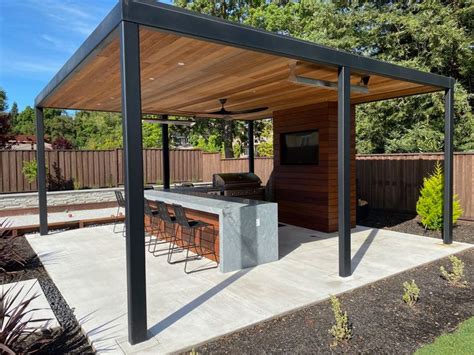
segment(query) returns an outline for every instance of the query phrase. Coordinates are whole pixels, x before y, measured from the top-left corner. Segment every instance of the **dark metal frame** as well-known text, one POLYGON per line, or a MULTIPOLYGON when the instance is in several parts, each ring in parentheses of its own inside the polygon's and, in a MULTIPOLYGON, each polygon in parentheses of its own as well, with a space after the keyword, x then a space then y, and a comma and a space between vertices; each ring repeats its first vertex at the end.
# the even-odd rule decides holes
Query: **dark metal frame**
POLYGON ((134 344, 147 340, 146 270, 145 259, 144 198, 143 171, 141 106, 140 61, 140 51, 139 26, 134 23, 123 21, 120 27, 120 47, 122 94, 122 117, 125 173, 126 229, 126 248, 128 311, 128 325, 129 343, 134 344))
MULTIPOLYGON (((169 144, 169 131, 168 129, 170 125, 163 123, 161 124, 162 130, 162 159, 163 181, 163 185, 164 189, 170 189, 170 167, 169 144)), ((163 119, 166 120, 168 119, 168 115, 163 115, 163 119)))
POLYGON ((255 170, 255 159, 254 138, 254 121, 250 120, 248 122, 248 132, 247 130, 248 136, 248 154, 249 172, 254 174, 255 170))
POLYGON ((350 68, 346 67, 340 67, 338 74, 338 223, 339 245, 339 276, 344 277, 351 276, 351 248, 350 195, 350 178, 351 174, 350 163, 351 131, 350 84, 350 68))
POLYGON ((37 175, 38 193, 39 211, 40 231, 40 235, 44 235, 48 234, 47 200, 46 183, 47 183, 45 155, 44 134, 44 118, 43 109, 37 106, 35 110, 36 120, 36 128, 37 150, 37 175))
MULTIPOLYGON (((41 234, 47 234, 46 174, 44 151, 44 127, 42 110, 46 99, 116 36, 120 35, 121 43, 122 104, 124 138, 126 211, 127 217, 127 266, 129 341, 133 344, 146 340, 146 293, 143 200, 143 172, 140 110, 139 26, 147 26, 157 30, 195 38, 206 41, 334 67, 339 69, 338 92, 339 103, 338 124, 338 171, 339 243, 340 247, 339 260, 340 276, 351 275, 350 234, 350 95, 349 71, 379 75, 433 87, 433 91, 445 90, 445 173, 443 238, 445 243, 452 243, 452 220, 453 118, 454 80, 448 77, 407 68, 284 36, 240 25, 149 0, 120 0, 98 27, 74 54, 36 98, 35 104, 37 121, 38 169, 38 184, 41 234)), ((164 137, 163 148, 164 158, 168 158, 167 141, 164 137)), ((164 173, 169 172, 169 163, 163 159, 164 173)), ((169 177, 164 176, 165 188, 169 183, 169 177)), ((253 170, 253 164, 249 158, 249 171, 253 170)), ((163 131, 167 129, 167 125, 163 125, 163 131)))
POLYGON ((453 218, 453 142, 454 120, 454 80, 452 80, 451 85, 448 89, 445 90, 445 126, 444 161, 444 190, 443 213, 443 242, 446 244, 451 244, 453 240, 452 230, 453 224, 452 222, 453 218))

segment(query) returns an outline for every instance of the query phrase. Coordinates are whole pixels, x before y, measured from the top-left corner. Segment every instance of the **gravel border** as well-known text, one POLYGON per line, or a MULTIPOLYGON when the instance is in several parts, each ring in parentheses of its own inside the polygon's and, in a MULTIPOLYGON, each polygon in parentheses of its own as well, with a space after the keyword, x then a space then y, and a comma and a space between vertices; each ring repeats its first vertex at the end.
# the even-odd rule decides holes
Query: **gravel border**
POLYGON ((23 257, 30 258, 27 265, 22 269, 17 270, 1 275, 0 283, 3 284, 33 279, 37 279, 50 306, 61 328, 60 330, 56 332, 56 337, 53 342, 44 348, 44 352, 48 354, 94 354, 95 352, 88 339, 85 335, 73 311, 69 306, 56 286, 44 268, 40 260, 24 237, 15 237, 15 244, 16 249, 23 257))

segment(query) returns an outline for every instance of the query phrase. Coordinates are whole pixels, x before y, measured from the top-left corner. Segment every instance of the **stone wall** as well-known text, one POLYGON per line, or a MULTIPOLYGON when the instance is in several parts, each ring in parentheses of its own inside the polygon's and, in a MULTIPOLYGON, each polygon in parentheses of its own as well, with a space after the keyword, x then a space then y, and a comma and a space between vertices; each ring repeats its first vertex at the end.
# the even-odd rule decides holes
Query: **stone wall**
MULTIPOLYGON (((124 190, 119 188, 107 188, 105 189, 76 190, 72 191, 56 191, 47 193, 47 200, 48 206, 58 206, 79 205, 93 203, 103 203, 116 201, 114 190, 124 190)), ((38 193, 0 194, 0 211, 5 210, 27 209, 36 208, 38 207, 38 193)))

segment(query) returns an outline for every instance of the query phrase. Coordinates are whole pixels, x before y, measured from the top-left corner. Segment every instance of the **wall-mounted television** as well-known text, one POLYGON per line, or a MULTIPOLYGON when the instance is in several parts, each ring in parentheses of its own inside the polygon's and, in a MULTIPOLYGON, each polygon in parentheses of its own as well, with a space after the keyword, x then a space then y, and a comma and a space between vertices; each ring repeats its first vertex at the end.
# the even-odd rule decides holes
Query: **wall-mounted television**
POLYGON ((280 163, 283 165, 315 165, 319 164, 319 130, 310 130, 308 131, 282 133, 280 137, 280 163))

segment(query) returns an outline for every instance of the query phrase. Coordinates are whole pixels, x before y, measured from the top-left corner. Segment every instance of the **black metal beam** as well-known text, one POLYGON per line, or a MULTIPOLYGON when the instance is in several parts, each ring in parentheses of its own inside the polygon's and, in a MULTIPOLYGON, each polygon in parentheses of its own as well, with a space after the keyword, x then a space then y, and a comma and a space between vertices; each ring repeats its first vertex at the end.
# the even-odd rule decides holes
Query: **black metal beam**
POLYGON ((254 124, 253 120, 249 120, 248 123, 248 152, 249 172, 254 174, 255 170, 255 162, 254 141, 254 124))
POLYGON ((453 136, 454 122, 453 118, 454 114, 454 85, 450 88, 445 90, 445 129, 444 152, 444 177, 443 220, 443 242, 450 245, 453 241, 452 225, 453 215, 453 136))
POLYGON ((152 0, 135 0, 127 3, 123 10, 123 15, 125 20, 152 27, 167 32, 175 33, 205 41, 209 41, 232 46, 320 64, 330 65, 336 67, 342 66, 349 67, 365 74, 375 74, 411 82, 443 88, 449 88, 450 78, 397 65, 358 55, 271 32, 257 29, 179 8, 152 0))
POLYGON ((45 147, 44 142, 44 121, 43 108, 39 107, 35 107, 36 121, 37 156, 37 175, 38 193, 39 211, 40 231, 40 235, 44 235, 48 234, 47 200, 47 189, 46 185, 47 181, 46 170, 45 147))
MULTIPOLYGON (((169 140, 169 125, 164 123, 161 124, 162 130, 162 152, 163 156, 162 160, 163 178, 163 186, 166 190, 170 188, 170 163, 169 140)), ((166 120, 168 119, 168 115, 163 115, 163 119, 166 120)))
POLYGON ((128 308, 128 337, 131 345, 147 340, 146 272, 145 258, 144 205, 143 166, 142 143, 141 108, 140 57, 139 28, 137 24, 123 21, 120 25, 120 48, 121 70, 122 104, 122 116, 125 174, 126 224, 126 257, 128 308))
POLYGON ((350 69, 347 67, 340 67, 338 74, 338 224, 339 246, 339 275, 342 277, 350 276, 352 272, 351 267, 351 234, 350 211, 350 178, 351 174, 350 169, 350 149, 351 145, 350 136, 351 127, 350 98, 350 69))

